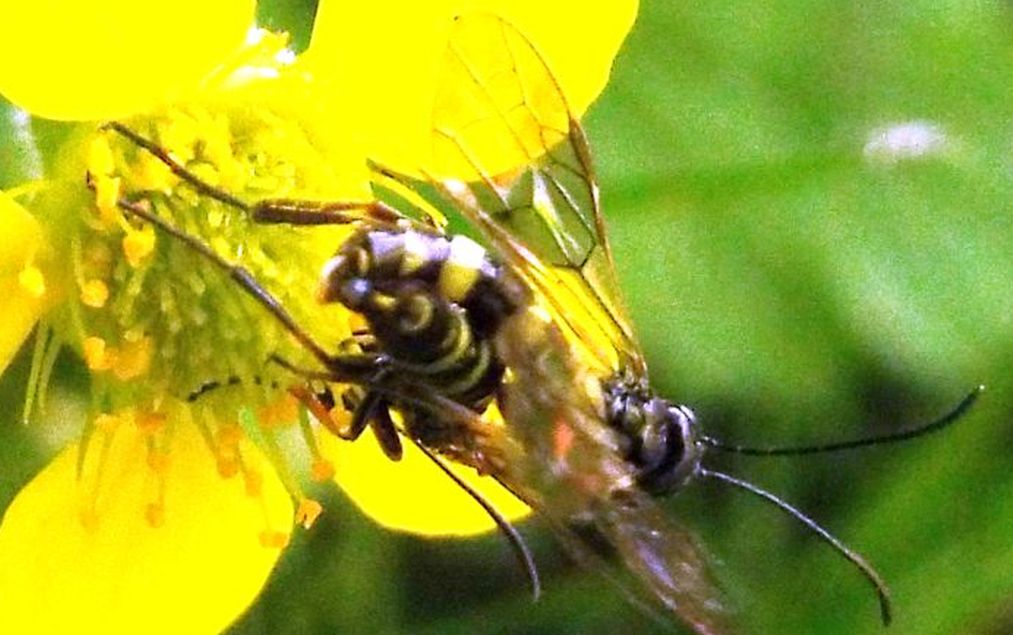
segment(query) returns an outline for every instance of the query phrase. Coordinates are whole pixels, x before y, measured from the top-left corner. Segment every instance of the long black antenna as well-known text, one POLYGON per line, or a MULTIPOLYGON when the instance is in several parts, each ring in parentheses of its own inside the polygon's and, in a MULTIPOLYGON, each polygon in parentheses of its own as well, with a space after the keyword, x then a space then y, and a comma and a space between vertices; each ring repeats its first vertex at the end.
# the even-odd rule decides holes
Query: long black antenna
POLYGON ((700 476, 719 480, 759 497, 775 505, 803 524, 845 558, 856 566, 873 587, 877 595, 880 606, 881 618, 885 627, 892 622, 892 611, 889 591, 885 583, 872 566, 859 554, 848 547, 828 531, 802 512, 773 494, 748 482, 723 473, 702 468, 696 473, 700 476))
POLYGON ((534 600, 537 601, 541 593, 541 587, 538 572, 532 555, 523 538, 512 524, 497 511, 481 494, 448 468, 445 463, 430 450, 415 438, 407 435, 421 452, 426 456, 446 475, 480 505, 501 531, 516 556, 521 567, 527 575, 531 588, 534 600))
POLYGON ((705 445, 718 451, 757 456, 797 455, 832 452, 906 440, 918 437, 941 430, 963 417, 985 390, 985 385, 979 385, 974 388, 950 411, 936 420, 898 432, 844 441, 805 446, 792 446, 756 448, 725 443, 708 436, 700 436, 699 441, 705 445))

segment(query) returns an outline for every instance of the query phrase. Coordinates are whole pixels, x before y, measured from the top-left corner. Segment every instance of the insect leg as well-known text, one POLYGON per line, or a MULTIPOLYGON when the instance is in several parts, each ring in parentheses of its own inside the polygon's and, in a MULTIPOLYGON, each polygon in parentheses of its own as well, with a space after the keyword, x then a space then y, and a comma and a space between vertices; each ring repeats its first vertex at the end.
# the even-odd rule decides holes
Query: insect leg
MULTIPOLYGON (((377 441, 386 456, 393 461, 400 461, 403 454, 402 444, 396 426, 390 416, 388 397, 378 389, 365 389, 361 386, 353 386, 342 395, 342 401, 345 409, 353 413, 351 423, 337 434, 342 439, 351 441, 357 439, 367 426, 371 428, 377 441)), ((388 374, 384 371, 379 371, 373 381, 379 383, 388 374)))
POLYGON ((312 391, 305 385, 296 385, 289 388, 288 392, 294 397, 312 414, 314 418, 330 432, 336 436, 343 438, 344 430, 332 417, 330 410, 321 398, 312 391))
POLYGON ((318 201, 291 199, 266 199, 250 204, 240 199, 223 189, 210 184, 200 178, 171 156, 167 150, 124 125, 116 121, 104 123, 103 128, 114 131, 150 153, 169 168, 172 173, 203 195, 246 213, 257 223, 268 224, 314 225, 365 223, 377 227, 391 227, 406 218, 396 210, 379 201, 318 201))
POLYGON ((182 231, 173 225, 151 212, 142 204, 120 199, 117 204, 126 213, 151 224, 194 250, 240 285, 243 290, 277 319, 285 329, 297 339, 300 343, 304 347, 326 367, 331 368, 336 365, 336 358, 328 353, 311 335, 300 326, 277 299, 259 284, 248 270, 225 260, 199 239, 182 231))
POLYGON ((320 201, 297 199, 265 199, 255 203, 250 211, 253 221, 263 224, 286 224, 300 226, 364 223, 374 227, 396 227, 399 222, 406 220, 398 211, 380 201, 320 201))
POLYGON ((403 450, 399 434, 388 409, 389 402, 385 398, 380 400, 374 411, 373 415, 369 420, 369 425, 385 455, 392 461, 400 461, 403 455, 403 450))
MULTIPOLYGON (((206 395, 222 388, 237 386, 243 381, 240 377, 233 375, 223 380, 207 380, 187 395, 186 401, 190 403, 194 403, 206 395)), ((263 385, 263 381, 260 376, 255 376, 251 378, 255 385, 263 385)), ((277 382, 269 382, 270 388, 274 389, 278 387, 277 382)))

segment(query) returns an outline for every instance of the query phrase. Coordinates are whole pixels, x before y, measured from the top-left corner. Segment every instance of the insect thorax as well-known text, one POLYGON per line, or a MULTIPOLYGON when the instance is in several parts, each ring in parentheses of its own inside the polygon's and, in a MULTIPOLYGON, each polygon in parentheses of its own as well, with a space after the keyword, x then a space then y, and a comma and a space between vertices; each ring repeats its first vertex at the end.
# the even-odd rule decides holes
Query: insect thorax
POLYGON ((502 380, 504 369, 495 353, 491 339, 505 319, 525 303, 525 292, 481 246, 464 236, 450 236, 413 229, 363 230, 346 241, 324 268, 321 280, 320 299, 325 302, 340 302, 365 317, 377 349, 397 362, 399 372, 409 373, 413 382, 433 389, 463 405, 479 410, 487 403, 502 380))
POLYGON ((668 494, 678 489, 695 475, 702 455, 702 449, 697 440, 698 432, 694 413, 685 406, 677 405, 655 395, 644 379, 620 373, 604 382, 606 419, 609 425, 618 432, 625 445, 625 457, 636 469, 638 484, 646 491, 656 495, 668 494))

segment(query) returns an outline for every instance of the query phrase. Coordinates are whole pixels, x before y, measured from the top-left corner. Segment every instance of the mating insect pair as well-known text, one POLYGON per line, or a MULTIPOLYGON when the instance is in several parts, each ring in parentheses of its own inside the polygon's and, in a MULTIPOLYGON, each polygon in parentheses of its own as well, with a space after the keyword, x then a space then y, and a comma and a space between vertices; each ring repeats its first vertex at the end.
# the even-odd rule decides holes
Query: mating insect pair
MULTIPOLYGON (((549 67, 526 38, 505 21, 486 14, 458 18, 451 36, 433 112, 433 163, 422 181, 384 172, 422 196, 430 185, 484 236, 491 250, 379 202, 355 203, 274 200, 248 204, 200 180, 154 144, 119 123, 108 126, 152 153, 200 194, 219 200, 258 222, 300 225, 351 224, 356 230, 324 266, 319 298, 363 315, 368 327, 357 351, 335 353, 317 341, 247 272, 129 197, 118 202, 125 214, 160 228, 227 273, 312 355, 318 366, 301 369, 277 357, 299 379, 356 385, 352 425, 333 431, 350 441, 371 426, 389 456, 399 457, 401 438, 416 444, 442 468, 441 456, 467 464, 497 479, 543 518, 579 560, 601 562, 597 544, 604 540, 641 585, 641 596, 677 616, 701 634, 725 631, 728 618, 692 537, 664 514, 657 501, 697 478, 717 479, 762 497, 799 520, 856 566, 878 593, 883 622, 890 622, 889 594, 877 573, 860 557, 796 509, 755 486, 701 465, 707 448, 756 454, 799 454, 837 450, 913 437, 949 425, 969 408, 981 390, 972 391, 952 412, 930 424, 892 435, 810 447, 755 449, 726 445, 703 434, 691 410, 657 396, 649 386, 646 363, 623 310, 599 204, 598 187, 586 139, 549 67), (503 415, 504 426, 490 426, 480 415, 494 401, 503 415), (390 410, 400 413, 397 426, 390 410)), ((518 535, 488 504, 451 474, 488 511, 511 539, 538 589, 536 571, 518 535)), ((295 391, 327 424, 327 414, 307 391, 295 391)))

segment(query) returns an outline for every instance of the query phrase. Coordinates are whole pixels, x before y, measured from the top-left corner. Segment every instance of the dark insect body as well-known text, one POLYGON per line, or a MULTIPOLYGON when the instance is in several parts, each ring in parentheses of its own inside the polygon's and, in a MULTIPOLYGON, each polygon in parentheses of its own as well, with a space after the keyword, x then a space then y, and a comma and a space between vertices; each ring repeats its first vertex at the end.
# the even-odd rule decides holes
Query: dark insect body
MULTIPOLYGON (((677 491, 696 477, 722 481, 769 501, 802 523, 859 569, 877 593, 884 624, 891 619, 886 584, 865 560, 795 508, 762 489, 701 465, 706 449, 768 455, 827 452, 905 439, 943 428, 964 415, 981 391, 977 388, 940 420, 895 434, 806 447, 754 449, 725 444, 702 434, 692 411, 656 395, 650 387, 646 364, 623 311, 599 203, 597 184, 585 136, 547 64, 523 35, 500 18, 481 14, 459 17, 451 35, 433 111, 433 168, 424 180, 481 232, 491 249, 407 216, 382 203, 268 200, 249 205, 197 179, 157 146, 117 123, 108 126, 148 150, 198 191, 245 212, 258 222, 300 224, 347 223, 357 229, 323 268, 319 296, 321 302, 338 302, 364 317, 368 327, 332 353, 316 342, 250 274, 128 198, 120 201, 122 211, 181 240, 231 276, 316 358, 320 368, 302 369, 275 358, 303 379, 353 385, 341 400, 354 414, 347 429, 328 424, 327 401, 303 386, 292 390, 337 435, 352 440, 371 426, 390 458, 400 457, 402 437, 409 439, 485 508, 510 539, 538 591, 535 569, 518 533, 435 455, 442 455, 490 474, 539 513, 577 559, 601 568, 638 604, 673 614, 698 633, 728 632, 728 617, 694 538, 659 509, 657 498, 677 491), (493 401, 502 413, 504 426, 489 426, 480 415, 493 401), (624 566, 610 569, 596 547, 604 542, 624 566), (487 158, 479 149, 493 146, 499 154, 487 158), (390 411, 398 412, 403 423, 396 425, 390 411), (475 42, 488 48, 473 53, 475 42)), ((422 193, 413 179, 378 168, 378 174, 422 193)))
MULTIPOLYGON (((398 373, 399 381, 428 387, 477 414, 485 410, 502 382, 505 368, 494 351, 492 339, 504 320, 528 303, 526 290, 482 247, 464 235, 449 236, 416 228, 404 229, 363 229, 356 232, 324 266, 319 295, 321 303, 339 302, 364 317, 370 329, 358 343, 364 352, 381 352, 389 358, 390 373, 398 373)), ((453 444, 460 436, 455 425, 449 425, 430 409, 421 409, 379 392, 353 388, 345 403, 355 412, 349 434, 355 436, 368 422, 394 432, 388 413, 390 406, 402 412, 406 433, 427 446, 438 449, 453 444)), ((385 434, 387 454, 398 455, 397 435, 385 434)))

